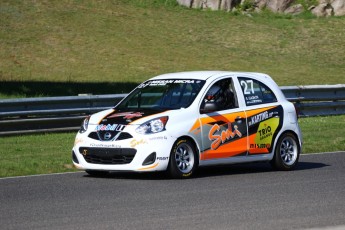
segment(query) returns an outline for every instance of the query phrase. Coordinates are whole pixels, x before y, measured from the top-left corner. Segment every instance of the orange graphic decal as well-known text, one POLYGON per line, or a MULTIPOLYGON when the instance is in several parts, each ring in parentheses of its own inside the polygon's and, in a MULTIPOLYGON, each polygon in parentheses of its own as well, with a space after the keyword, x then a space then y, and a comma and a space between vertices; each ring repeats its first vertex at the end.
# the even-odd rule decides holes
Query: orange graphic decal
POLYGON ((205 160, 216 159, 227 158, 239 155, 246 153, 246 151, 243 147, 247 145, 247 139, 245 138, 241 138, 233 142, 229 142, 222 145, 216 150, 210 149, 202 153, 200 157, 201 160, 205 160))
POLYGON ((158 166, 158 163, 155 164, 151 166, 140 168, 137 170, 147 170, 155 168, 158 166))

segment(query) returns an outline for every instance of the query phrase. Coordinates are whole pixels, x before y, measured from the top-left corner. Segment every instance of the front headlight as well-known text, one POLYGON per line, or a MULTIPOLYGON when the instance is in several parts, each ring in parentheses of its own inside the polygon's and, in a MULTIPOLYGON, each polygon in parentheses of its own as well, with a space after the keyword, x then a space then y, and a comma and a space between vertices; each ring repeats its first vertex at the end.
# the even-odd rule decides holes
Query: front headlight
POLYGON ((88 127, 90 116, 86 117, 83 121, 81 125, 80 131, 78 132, 82 133, 86 132, 88 127))
POLYGON ((139 126, 136 130, 137 133, 142 134, 151 134, 161 132, 165 130, 165 127, 168 120, 168 117, 166 116, 164 117, 162 117, 151 120, 139 126))

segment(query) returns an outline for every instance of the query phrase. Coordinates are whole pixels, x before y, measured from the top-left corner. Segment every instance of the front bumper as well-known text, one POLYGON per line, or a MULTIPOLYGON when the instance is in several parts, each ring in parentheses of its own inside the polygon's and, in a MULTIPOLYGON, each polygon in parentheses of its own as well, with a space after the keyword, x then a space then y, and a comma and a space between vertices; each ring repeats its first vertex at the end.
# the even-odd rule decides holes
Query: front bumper
POLYGON ((162 132, 162 133, 147 135, 140 135, 139 137, 116 141, 101 141, 90 138, 85 134, 77 133, 75 144, 72 150, 72 159, 76 168, 84 170, 94 170, 117 171, 134 171, 138 172, 145 171, 162 171, 166 170, 168 166, 171 149, 176 140, 170 136, 168 136, 162 132))

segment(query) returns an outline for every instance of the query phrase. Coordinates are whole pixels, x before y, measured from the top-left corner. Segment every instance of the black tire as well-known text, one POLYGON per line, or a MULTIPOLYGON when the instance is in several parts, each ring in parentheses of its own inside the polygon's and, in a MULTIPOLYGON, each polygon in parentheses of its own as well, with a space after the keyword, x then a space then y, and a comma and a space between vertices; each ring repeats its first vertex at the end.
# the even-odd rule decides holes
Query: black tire
POLYGON ((109 175, 109 172, 108 171, 94 170, 86 170, 84 171, 90 175, 90 176, 95 177, 104 177, 109 175))
POLYGON ((196 154, 196 149, 193 143, 187 139, 182 138, 178 140, 177 140, 173 146, 170 156, 169 163, 168 171, 171 177, 174 178, 178 179, 189 178, 194 174, 198 166, 199 161, 198 156, 197 152, 196 154))
POLYGON ((296 137, 291 133, 284 133, 279 139, 276 145, 274 156, 271 162, 272 167, 278 170, 287 171, 291 170, 295 168, 298 162, 300 153, 300 148, 299 143, 296 137))

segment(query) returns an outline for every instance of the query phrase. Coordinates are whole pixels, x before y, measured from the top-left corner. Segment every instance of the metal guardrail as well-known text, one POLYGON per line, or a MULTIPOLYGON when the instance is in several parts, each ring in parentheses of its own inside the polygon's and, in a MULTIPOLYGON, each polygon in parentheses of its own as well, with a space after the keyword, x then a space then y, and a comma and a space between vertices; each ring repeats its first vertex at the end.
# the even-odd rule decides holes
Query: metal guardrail
POLYGON ((299 111, 299 116, 303 117, 314 116, 336 115, 340 115, 345 114, 345 84, 339 84, 337 85, 319 85, 297 86, 286 86, 280 87, 284 94, 286 98, 290 101, 295 103, 299 111))
POLYGON ((48 132, 71 131, 79 130, 82 119, 86 116, 93 113, 110 108, 119 102, 127 94, 113 94, 111 95, 88 95, 78 96, 56 97, 27 98, 19 99, 0 99, 0 136, 21 134, 28 133, 48 132))
MULTIPOLYGON (((82 96, 52 97, 13 99, 0 99, 0 136, 42 132, 77 131, 80 126, 82 120, 85 116, 111 107, 118 103, 127 94, 112 94, 110 95, 88 95, 82 96)), ((281 88, 288 100, 294 102, 299 111, 299 115, 303 117, 309 116, 336 115, 345 114, 345 84, 337 85, 294 86, 283 86, 281 88)))

